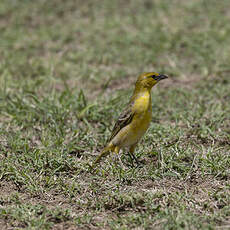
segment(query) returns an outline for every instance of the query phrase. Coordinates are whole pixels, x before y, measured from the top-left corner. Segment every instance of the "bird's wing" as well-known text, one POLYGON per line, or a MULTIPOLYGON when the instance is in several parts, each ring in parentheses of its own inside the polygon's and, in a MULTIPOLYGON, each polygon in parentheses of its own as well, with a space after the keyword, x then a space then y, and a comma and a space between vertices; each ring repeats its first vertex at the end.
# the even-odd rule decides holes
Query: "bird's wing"
POLYGON ((129 103, 125 110, 124 111, 119 117, 114 126, 110 137, 108 141, 109 142, 117 135, 120 130, 129 124, 130 124, 132 120, 135 113, 132 110, 132 103, 129 103))

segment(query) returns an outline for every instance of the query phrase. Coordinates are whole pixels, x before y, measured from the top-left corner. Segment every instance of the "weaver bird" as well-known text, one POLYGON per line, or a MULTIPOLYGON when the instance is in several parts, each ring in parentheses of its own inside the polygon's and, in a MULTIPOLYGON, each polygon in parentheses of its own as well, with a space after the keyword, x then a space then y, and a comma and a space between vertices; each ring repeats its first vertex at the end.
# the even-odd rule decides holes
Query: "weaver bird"
POLYGON ((151 96, 151 88, 160 81, 169 77, 153 72, 147 72, 149 73, 144 73, 139 76, 135 84, 135 88, 132 96, 129 103, 124 111, 119 117, 113 128, 110 138, 109 138, 106 146, 99 155, 94 162, 92 166, 93 167, 105 156, 109 154, 110 152, 114 152, 118 154, 121 148, 128 147, 130 155, 136 160, 136 159, 133 153, 137 144, 147 130, 150 124, 152 115, 151 96))

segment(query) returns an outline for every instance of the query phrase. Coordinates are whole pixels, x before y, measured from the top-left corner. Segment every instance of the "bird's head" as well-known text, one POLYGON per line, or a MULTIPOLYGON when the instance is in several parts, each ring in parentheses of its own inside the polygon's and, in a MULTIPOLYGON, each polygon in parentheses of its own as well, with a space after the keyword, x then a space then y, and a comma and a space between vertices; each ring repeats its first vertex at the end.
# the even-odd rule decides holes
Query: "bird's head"
POLYGON ((166 75, 161 74, 154 72, 147 72, 149 73, 144 73, 139 76, 136 82, 136 87, 138 87, 150 89, 157 83, 162 80, 168 78, 166 75))

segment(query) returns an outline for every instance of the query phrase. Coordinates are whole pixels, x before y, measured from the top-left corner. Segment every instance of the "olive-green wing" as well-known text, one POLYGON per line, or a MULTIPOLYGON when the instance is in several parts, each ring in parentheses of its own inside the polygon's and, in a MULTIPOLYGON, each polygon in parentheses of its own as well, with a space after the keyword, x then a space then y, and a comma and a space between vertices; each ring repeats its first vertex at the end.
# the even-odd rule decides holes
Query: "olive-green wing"
POLYGON ((108 141, 109 142, 117 135, 120 130, 129 124, 130 124, 133 118, 134 114, 132 111, 132 105, 130 102, 124 111, 119 117, 113 128, 111 135, 108 141))

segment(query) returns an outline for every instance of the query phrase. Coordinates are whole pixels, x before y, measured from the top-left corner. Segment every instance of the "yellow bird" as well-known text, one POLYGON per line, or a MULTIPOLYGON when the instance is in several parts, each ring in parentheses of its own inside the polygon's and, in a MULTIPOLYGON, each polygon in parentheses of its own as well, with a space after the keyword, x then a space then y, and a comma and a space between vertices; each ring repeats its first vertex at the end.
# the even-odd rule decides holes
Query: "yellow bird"
POLYGON ((129 147, 129 152, 133 158, 137 161, 137 160, 133 153, 137 144, 147 130, 150 124, 152 116, 151 95, 151 88, 161 80, 168 78, 166 75, 162 75, 154 72, 147 72, 149 73, 144 73, 139 76, 135 84, 135 88, 132 96, 129 103, 124 111, 119 117, 113 128, 110 138, 109 138, 106 146, 99 155, 94 162, 92 166, 93 167, 98 163, 99 163, 103 156, 107 156, 110 152, 114 152, 118 154, 121 148, 129 147))

